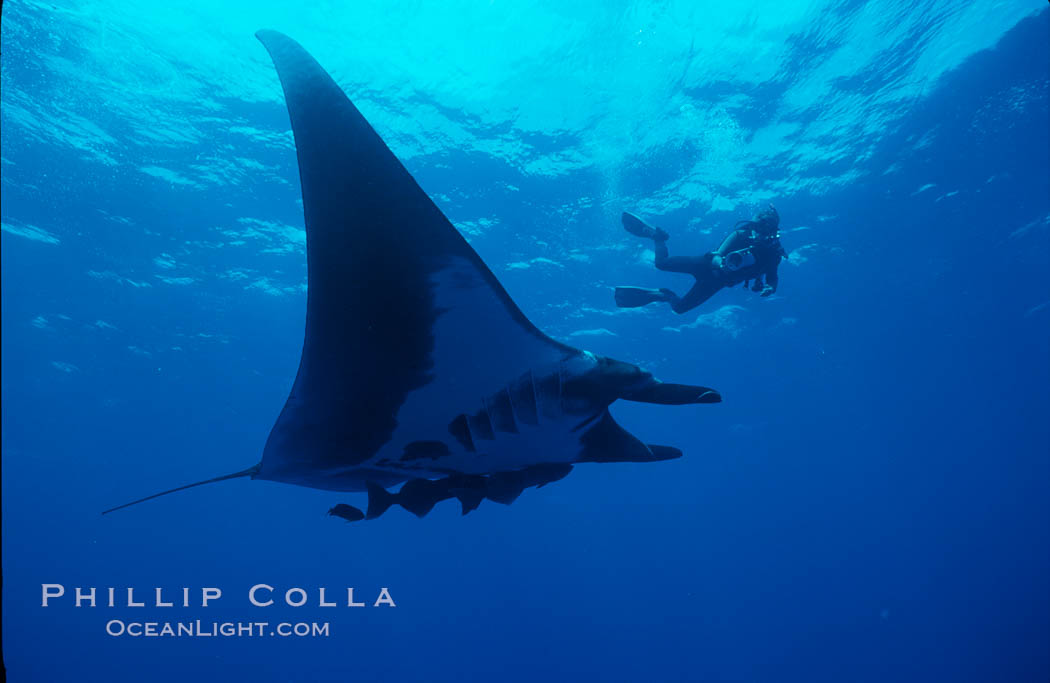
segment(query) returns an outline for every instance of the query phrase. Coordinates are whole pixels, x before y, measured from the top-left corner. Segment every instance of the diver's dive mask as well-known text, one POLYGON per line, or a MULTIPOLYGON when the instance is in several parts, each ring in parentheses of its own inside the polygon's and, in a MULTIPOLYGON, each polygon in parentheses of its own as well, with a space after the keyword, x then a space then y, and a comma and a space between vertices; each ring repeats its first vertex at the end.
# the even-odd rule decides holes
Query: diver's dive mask
POLYGON ((777 211, 773 204, 769 204, 767 209, 764 209, 755 215, 754 219, 751 221, 756 237, 766 241, 771 241, 779 238, 779 225, 780 219, 777 211))
POLYGON ((779 215, 773 204, 769 204, 767 209, 764 209, 754 216, 753 222, 759 227, 761 232, 772 235, 777 234, 780 220, 779 215))

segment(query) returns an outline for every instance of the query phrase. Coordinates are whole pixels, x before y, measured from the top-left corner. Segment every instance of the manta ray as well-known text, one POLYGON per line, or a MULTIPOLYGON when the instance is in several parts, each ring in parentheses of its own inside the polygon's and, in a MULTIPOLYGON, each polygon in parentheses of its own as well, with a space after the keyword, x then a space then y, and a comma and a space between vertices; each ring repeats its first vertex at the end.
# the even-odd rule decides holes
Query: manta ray
POLYGON ((607 409, 617 399, 669 405, 717 403, 721 395, 711 388, 661 382, 637 366, 581 350, 550 338, 528 320, 483 261, 422 189, 328 73, 298 43, 278 32, 265 30, 256 34, 271 56, 283 88, 298 157, 305 224, 308 277, 305 334, 299 368, 287 400, 268 437, 260 462, 248 469, 173 489, 105 511, 111 511, 194 486, 241 477, 343 492, 368 492, 367 511, 341 503, 328 512, 349 521, 376 518, 395 503, 422 517, 439 501, 457 498, 465 515, 486 500, 510 505, 526 488, 543 486, 567 476, 577 463, 662 461, 682 456, 678 448, 644 443, 621 427, 607 409), (387 489, 402 483, 396 495, 387 489))

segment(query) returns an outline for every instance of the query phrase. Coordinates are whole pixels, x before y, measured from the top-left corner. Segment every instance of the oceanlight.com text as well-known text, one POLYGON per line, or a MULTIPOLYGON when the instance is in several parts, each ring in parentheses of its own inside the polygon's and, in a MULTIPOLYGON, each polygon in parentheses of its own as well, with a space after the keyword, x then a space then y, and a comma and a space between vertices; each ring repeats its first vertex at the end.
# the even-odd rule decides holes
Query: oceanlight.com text
POLYGON ((330 635, 329 623, 303 622, 294 623, 282 622, 278 623, 264 622, 203 622, 199 620, 180 622, 146 622, 111 620, 106 623, 105 629, 107 634, 113 637, 300 637, 326 637, 330 635))

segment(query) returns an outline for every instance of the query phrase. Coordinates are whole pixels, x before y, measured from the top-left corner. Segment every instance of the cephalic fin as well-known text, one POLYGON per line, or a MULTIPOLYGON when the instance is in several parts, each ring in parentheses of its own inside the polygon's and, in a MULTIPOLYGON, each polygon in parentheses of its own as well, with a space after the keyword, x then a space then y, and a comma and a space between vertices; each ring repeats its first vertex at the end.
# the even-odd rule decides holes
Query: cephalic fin
POLYGON ((649 444, 647 445, 653 456, 652 461, 658 461, 674 459, 682 457, 683 453, 680 449, 674 447, 661 445, 649 444))
POLYGON ((707 387, 654 381, 646 386, 623 395, 619 398, 630 401, 667 405, 708 404, 721 402, 722 398, 718 391, 707 387))

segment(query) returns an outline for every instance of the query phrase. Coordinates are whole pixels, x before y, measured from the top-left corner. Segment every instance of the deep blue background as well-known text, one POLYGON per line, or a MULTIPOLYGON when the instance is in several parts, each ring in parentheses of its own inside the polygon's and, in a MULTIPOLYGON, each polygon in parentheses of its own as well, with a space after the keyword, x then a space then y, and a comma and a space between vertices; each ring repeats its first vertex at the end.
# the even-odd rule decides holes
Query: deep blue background
MULTIPOLYGON (((5 136, 4 220, 49 227, 63 237, 61 247, 2 233, 4 657, 12 680, 375 680, 1045 681, 1050 675, 1050 347, 1050 259, 1047 80, 1049 14, 1044 10, 942 78, 865 160, 840 160, 865 172, 857 183, 816 196, 798 193, 777 201, 785 226, 811 226, 783 239, 813 243, 803 267, 783 266, 780 295, 766 302, 741 291, 722 292, 706 311, 731 303, 735 334, 704 325, 672 333, 660 328, 689 321, 662 311, 617 322, 616 334, 568 339, 597 352, 644 364, 665 379, 716 386, 726 397, 721 406, 614 405, 618 420, 647 441, 680 445, 687 457, 659 464, 582 466, 558 485, 527 493, 510 508, 487 503, 466 518, 448 503, 421 521, 397 510, 377 522, 352 526, 323 516, 332 503, 362 498, 247 480, 216 484, 101 519, 99 510, 152 491, 253 465, 299 361, 304 295, 250 299, 234 280, 164 289, 116 285, 87 271, 149 281, 135 270, 161 252, 220 269, 236 262, 226 250, 203 247, 193 229, 235 221, 249 202, 254 215, 299 225, 294 155, 288 150, 254 150, 293 184, 278 198, 249 186, 229 205, 220 190, 201 190, 196 202, 177 201, 168 183, 153 182, 5 136), (150 618, 331 621, 329 639, 114 639, 103 635, 104 622, 129 610, 39 608, 39 585, 48 582, 88 586, 220 586, 227 597, 209 610, 143 610, 150 618), (398 608, 248 610, 245 589, 258 581, 283 587, 354 586, 367 596, 388 585, 398 608), (98 208, 146 228, 135 240, 98 208), (929 144, 913 144, 935 128, 929 144)), ((527 314, 553 334, 613 325, 597 314, 577 323, 575 307, 612 308, 608 284, 666 284, 669 278, 609 252, 540 277, 535 269, 501 269, 500 263, 545 254, 535 238, 587 251, 586 232, 573 237, 543 209, 595 193, 596 178, 585 171, 552 186, 472 153, 408 165, 433 195, 480 187, 462 203, 500 213, 506 198, 492 190, 494 178, 517 186, 533 212, 517 207, 501 229, 471 240, 527 314)), ((286 130, 286 114, 278 106, 227 103, 242 120, 286 130)), ((303 278, 301 252, 259 255, 254 268, 303 278)), ((709 249, 717 235, 672 240, 676 252, 709 249)), ((675 235, 692 217, 681 209, 656 218, 675 235)), ((650 182, 642 168, 674 161, 640 159, 637 183, 650 182)), ((455 222, 463 204, 439 201, 455 222)), ((609 219, 596 207, 581 222, 609 219)), ((40 74, 16 73, 24 86, 40 74)))

